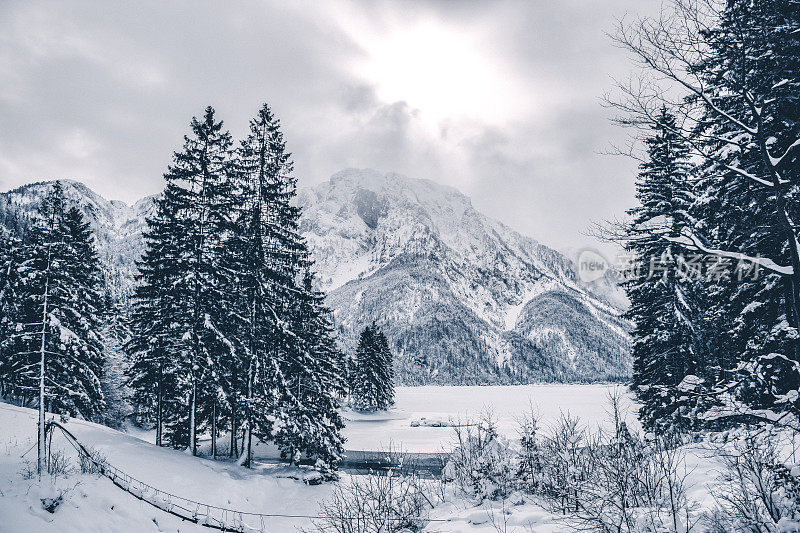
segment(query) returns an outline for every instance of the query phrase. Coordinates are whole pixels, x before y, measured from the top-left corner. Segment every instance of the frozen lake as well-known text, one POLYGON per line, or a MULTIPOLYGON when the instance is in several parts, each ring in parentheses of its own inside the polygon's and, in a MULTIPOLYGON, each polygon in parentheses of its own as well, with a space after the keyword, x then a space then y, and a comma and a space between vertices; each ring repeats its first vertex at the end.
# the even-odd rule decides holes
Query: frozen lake
POLYGON ((512 438, 516 437, 519 419, 532 410, 536 414, 543 432, 555 422, 562 412, 578 416, 587 427, 607 426, 608 395, 616 390, 622 392, 629 426, 638 427, 635 412, 636 408, 625 387, 605 384, 578 385, 566 384, 540 384, 513 386, 429 386, 396 388, 396 407, 386 413, 366 414, 345 411, 346 425, 344 433, 347 439, 345 446, 347 450, 395 450, 407 452, 440 452, 452 448, 453 432, 452 427, 433 427, 424 425, 437 421, 462 422, 476 419, 483 412, 491 411, 501 433, 512 438))

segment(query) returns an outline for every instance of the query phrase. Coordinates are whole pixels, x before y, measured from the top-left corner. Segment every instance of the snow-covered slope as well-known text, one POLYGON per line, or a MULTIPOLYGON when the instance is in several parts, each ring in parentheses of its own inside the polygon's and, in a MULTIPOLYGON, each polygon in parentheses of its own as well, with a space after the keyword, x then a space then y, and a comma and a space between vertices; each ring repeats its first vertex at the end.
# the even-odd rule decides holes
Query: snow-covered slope
MULTIPOLYGON (((625 298, 612 279, 604 278, 588 286, 577 279, 573 263, 561 254, 478 212, 467 197, 457 190, 428 181, 369 170, 343 170, 315 188, 301 190, 297 200, 302 209, 301 229, 311 248, 322 288, 329 292, 328 305, 334 310, 341 343, 352 351, 359 331, 375 319, 387 334, 397 354, 398 375, 402 382, 447 384, 619 379, 629 374, 627 325, 617 317, 625 298)), ((79 182, 63 181, 68 198, 85 212, 97 236, 99 252, 120 292, 129 290, 142 245, 141 235, 154 204, 151 196, 131 206, 102 198, 79 182)), ((47 183, 35 183, 0 195, 0 206, 31 213, 46 193, 47 183)))
POLYGON ((313 252, 321 284, 329 292, 328 303, 333 308, 344 344, 351 350, 361 327, 374 320, 383 327, 399 356, 400 375, 408 382, 466 383, 471 382, 590 379, 616 379, 628 374, 626 324, 618 318, 621 291, 604 277, 591 287, 578 281, 573 263, 561 254, 476 211, 469 198, 454 189, 428 181, 368 170, 344 170, 315 188, 301 191, 298 200, 303 212, 301 228, 313 252))
MULTIPOLYGON (((0 460, 0 533, 78 532, 213 532, 202 525, 187 522, 153 507, 116 487, 109 479, 89 474, 80 474, 76 451, 57 430, 53 435, 52 449, 68 459, 71 471, 68 476, 44 476, 40 482, 35 476, 36 410, 0 403, 0 460), (44 510, 41 499, 62 497, 62 501, 53 514, 44 510), (25 475, 32 470, 35 477, 25 475)), ((239 467, 232 462, 218 462, 197 458, 183 452, 155 446, 136 437, 101 425, 71 419, 66 426, 80 442, 107 459, 109 464, 142 481, 164 491, 211 505, 245 511, 286 515, 315 515, 319 501, 330 494, 332 485, 308 486, 298 479, 303 472, 274 465, 264 465, 252 470, 239 467)), ((277 516, 264 524, 244 522, 253 528, 246 531, 291 531, 310 525, 310 520, 277 516)), ((205 510, 198 505, 198 515, 205 510)), ((229 512, 231 523, 236 519, 229 512)))
MULTIPOLYGON (((300 468, 273 464, 256 459, 253 471, 239 466, 232 460, 212 461, 175 450, 157 447, 147 440, 97 424, 73 419, 64 425, 83 444, 132 477, 170 494, 223 508, 274 515, 257 520, 234 513, 210 512, 203 504, 185 508, 201 517, 207 512, 235 524, 244 523, 243 531, 314 531, 312 516, 320 515, 320 503, 330 498, 337 487, 332 482, 310 487, 301 480, 307 471, 300 468)), ((81 474, 76 452, 58 430, 53 435, 52 450, 68 461, 68 475, 44 476, 39 481, 35 474, 36 410, 0 403, 0 460, 0 533, 79 532, 196 532, 213 530, 181 519, 152 506, 115 486, 109 479, 91 473, 81 474), (60 504, 50 513, 43 507, 60 496, 60 504)), ((497 428, 502 439, 517 440, 520 416, 530 411, 542 414, 540 430, 546 434, 563 411, 581 420, 581 428, 594 429, 599 423, 609 430, 606 387, 595 385, 552 385, 523 387, 419 387, 399 389, 397 411, 413 418, 390 418, 396 411, 361 416, 383 416, 383 420, 359 420, 361 427, 353 431, 350 420, 345 431, 349 442, 366 442, 372 449, 389 440, 392 450, 408 451, 408 443, 428 444, 418 449, 441 451, 456 445, 453 428, 413 426, 410 421, 422 414, 432 418, 434 409, 445 420, 465 420, 464 415, 475 417, 489 406, 499 418, 497 428)), ((516 492, 506 501, 485 500, 481 504, 452 483, 435 488, 443 497, 430 512, 431 521, 422 531, 434 532, 491 533, 499 531, 546 533, 586 530, 569 528, 568 516, 544 510, 542 499, 516 492)), ((723 489, 718 482, 723 448, 708 442, 693 443, 674 451, 678 474, 695 517, 711 509, 717 501, 712 495, 723 489)), ((340 483, 346 486, 356 477, 342 471, 340 483)), ((164 497, 161 502, 185 506, 183 501, 164 497)), ((141 497, 157 501, 148 489, 141 497)), ((707 531, 702 524, 696 530, 707 531)))

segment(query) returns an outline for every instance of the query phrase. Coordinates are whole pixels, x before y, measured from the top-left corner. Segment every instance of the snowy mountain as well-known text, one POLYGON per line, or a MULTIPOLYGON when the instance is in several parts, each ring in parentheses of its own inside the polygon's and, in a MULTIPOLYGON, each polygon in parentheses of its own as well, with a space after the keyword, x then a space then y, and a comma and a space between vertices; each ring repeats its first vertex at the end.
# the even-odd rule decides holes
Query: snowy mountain
POLYGON ((303 210, 302 229, 312 251, 322 286, 328 293, 328 303, 334 310, 341 341, 351 351, 362 326, 374 320, 383 328, 398 355, 399 374, 408 383, 523 382, 533 380, 572 380, 617 379, 629 374, 627 325, 618 316, 623 300, 619 288, 606 277, 589 287, 578 280, 572 262, 559 253, 478 212, 467 197, 455 189, 424 180, 366 170, 344 170, 313 189, 301 190, 298 201, 303 210))
MULTIPOLYGON (((612 278, 604 278, 589 285, 579 282, 572 262, 559 253, 478 212, 467 197, 455 189, 424 180, 366 170, 344 170, 314 188, 301 190, 297 201, 303 209, 301 228, 310 246, 322 288, 328 293, 328 305, 334 310, 340 341, 351 354, 358 334, 365 325, 376 320, 387 335, 397 356, 398 377, 405 383, 475 383, 619 379, 630 374, 627 324, 617 316, 625 300, 612 278)), ((129 289, 142 244, 141 235, 153 206, 153 197, 144 198, 132 206, 102 198, 81 183, 64 180, 65 195, 83 210, 96 233, 101 259, 121 292, 129 289)), ((31 213, 43 197, 48 183, 34 183, 0 195, 0 210, 31 213)))

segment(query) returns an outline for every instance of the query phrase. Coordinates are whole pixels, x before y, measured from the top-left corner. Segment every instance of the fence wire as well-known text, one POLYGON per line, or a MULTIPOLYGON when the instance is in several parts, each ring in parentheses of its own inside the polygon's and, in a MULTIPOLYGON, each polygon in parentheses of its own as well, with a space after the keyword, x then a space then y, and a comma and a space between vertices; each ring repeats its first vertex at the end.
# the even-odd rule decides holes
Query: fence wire
MULTIPOLYGON (((55 427, 60 430, 68 442, 78 452, 79 456, 90 463, 99 474, 109 479, 119 488, 146 503, 176 517, 210 528, 228 532, 254 532, 267 533, 267 522, 271 518, 306 519, 323 519, 327 517, 316 515, 273 513, 256 513, 236 510, 199 502, 158 489, 128 474, 92 453, 68 430, 58 422, 52 420, 47 422, 46 432, 52 432, 55 427)), ((424 518, 424 522, 448 522, 451 520, 424 518)), ((385 517, 388 521, 405 520, 404 518, 385 517)), ((352 521, 364 518, 352 516, 346 518, 352 521)))

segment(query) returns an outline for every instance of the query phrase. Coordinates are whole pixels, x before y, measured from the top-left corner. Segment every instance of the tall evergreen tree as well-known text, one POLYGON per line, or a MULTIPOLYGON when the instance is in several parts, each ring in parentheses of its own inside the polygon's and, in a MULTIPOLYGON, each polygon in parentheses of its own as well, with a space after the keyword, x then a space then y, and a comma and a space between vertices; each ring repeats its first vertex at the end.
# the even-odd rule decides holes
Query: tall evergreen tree
MULTIPOLYGON (((229 245, 232 252, 230 270, 237 273, 230 290, 240 295, 237 319, 240 354, 237 364, 230 369, 242 378, 236 380, 242 390, 232 396, 234 400, 240 395, 243 408, 243 464, 250 465, 253 435, 266 439, 271 437, 277 404, 285 395, 285 379, 280 362, 292 335, 286 320, 287 302, 292 297, 297 258, 301 250, 300 245, 292 240, 297 218, 296 209, 289 204, 294 186, 290 156, 286 151, 279 126, 269 107, 264 105, 250 124, 250 134, 242 142, 237 154, 237 189, 240 207, 229 245)), ((237 422, 234 414, 232 426, 237 422)))
POLYGON ((800 387, 800 229, 795 222, 800 216, 800 193, 794 184, 800 176, 800 15, 795 1, 769 0, 762 2, 730 2, 704 36, 712 53, 697 66, 706 86, 705 115, 697 129, 707 160, 700 185, 703 201, 694 206, 701 220, 696 230, 708 247, 754 258, 743 272, 737 272, 732 279, 716 280, 708 290, 713 296, 710 312, 717 316, 724 333, 718 338, 718 389, 732 402, 730 414, 759 416, 763 409, 800 414, 800 400, 788 393, 800 387))
POLYGON ((340 355, 334 344, 327 311, 322 304, 322 296, 313 291, 308 270, 310 264, 308 251, 299 231, 299 209, 291 203, 296 193, 296 180, 291 176, 292 164, 278 121, 265 104, 250 124, 250 135, 242 141, 237 160, 241 209, 230 245, 233 261, 231 270, 237 272, 234 291, 241 295, 238 310, 240 364, 233 366, 244 378, 241 395, 244 406, 244 451, 241 462, 249 465, 253 435, 278 443, 285 455, 293 459, 302 453, 316 456, 332 467, 338 462, 342 451, 340 431, 342 424, 337 411, 337 393, 342 389, 340 355))
MULTIPOLYGON (((147 220, 148 228, 144 234, 145 250, 137 265, 136 287, 131 302, 131 310, 128 325, 132 333, 124 348, 132 361, 128 371, 128 385, 133 391, 133 402, 136 407, 139 422, 152 422, 156 429, 156 444, 160 446, 166 444, 164 437, 165 421, 170 419, 181 410, 181 392, 178 387, 176 362, 179 346, 174 329, 174 317, 178 315, 178 304, 173 291, 168 290, 177 280, 181 273, 176 267, 178 254, 177 243, 179 237, 170 223, 177 218, 177 203, 171 196, 175 189, 168 189, 156 202, 156 213, 147 220)), ((179 435, 177 440, 170 443, 177 447, 183 440, 179 435)))
POLYGON ((139 264, 139 276, 131 313, 132 336, 126 347, 134 361, 127 375, 141 416, 156 423, 158 444, 164 441, 196 451, 196 434, 201 427, 210 429, 212 455, 216 455, 218 422, 226 420, 230 430, 230 454, 241 453, 240 463, 250 466, 253 438, 276 442, 284 455, 294 460, 304 455, 317 458, 324 470, 334 470, 342 455, 341 419, 336 409, 343 390, 343 356, 336 347, 329 311, 323 305, 324 296, 313 289, 310 255, 299 231, 299 209, 291 203, 297 191, 290 158, 277 120, 265 104, 250 124, 250 134, 232 154, 230 138, 208 108, 204 121, 192 120, 192 133, 165 176, 167 184, 145 236, 146 249, 139 264))
POLYGON ((8 356, 19 396, 31 398, 39 388, 40 377, 44 378, 44 405, 48 410, 82 416, 87 419, 97 419, 105 406, 100 382, 104 361, 102 329, 104 287, 91 231, 77 208, 67 208, 62 185, 56 181, 40 208, 39 214, 28 234, 28 239, 22 251, 23 260, 19 267, 20 274, 15 291, 19 299, 14 353, 8 356))
MULTIPOLYGON (((717 333, 709 341, 709 358, 692 383, 705 387, 695 396, 714 397, 716 407, 703 415, 709 421, 797 419, 800 409, 800 315, 800 206, 797 183, 800 164, 800 11, 795 0, 767 0, 763 1, 730 1, 718 4, 699 2, 676 2, 674 11, 621 28, 616 39, 635 55, 654 76, 638 78, 641 83, 620 87, 629 97, 617 106, 627 114, 621 123, 638 125, 655 123, 656 107, 666 102, 680 116, 673 130, 691 146, 696 196, 689 210, 693 219, 676 242, 706 256, 704 261, 722 265, 722 270, 732 274, 704 280, 705 303, 700 307, 709 331, 717 333), (674 88, 685 91, 683 99, 672 98, 674 88)), ((684 391, 690 397, 697 387, 687 382, 684 391)))
POLYGON ((694 224, 690 210, 693 200, 690 180, 689 147, 676 131, 675 117, 663 107, 651 135, 646 141, 648 158, 641 164, 636 190, 638 205, 629 211, 632 220, 627 229, 626 246, 637 266, 625 286, 631 305, 626 315, 634 324, 632 349, 633 363, 633 388, 642 406, 639 415, 646 428, 656 430, 687 429, 694 424, 695 409, 686 395, 679 387, 687 376, 701 374, 707 359, 706 328, 702 314, 702 270, 693 271, 686 250, 676 243, 684 229, 694 224))
POLYGON ((388 409, 394 402, 394 383, 393 358, 386 338, 375 322, 365 327, 360 336, 356 354, 356 374, 353 381, 352 404, 357 409, 371 411, 388 409))
POLYGON ((23 351, 22 331, 17 328, 20 323, 20 296, 17 292, 21 289, 20 270, 23 259, 21 241, 11 232, 0 229, 0 397, 21 402, 26 396, 26 392, 19 389, 17 382, 17 370, 14 365, 20 363, 21 359, 16 357, 17 353, 23 351))
MULTIPOLYGON (((215 424, 221 393, 221 360, 233 350, 233 344, 224 334, 228 311, 224 289, 227 284, 228 269, 224 268, 225 240, 230 228, 231 196, 231 136, 215 118, 213 108, 208 107, 202 119, 193 118, 182 150, 174 154, 173 162, 164 177, 167 183, 163 196, 159 201, 158 214, 151 222, 143 263, 148 263, 144 269, 140 299, 157 298, 160 313, 168 313, 169 323, 159 322, 153 340, 146 340, 147 327, 134 328, 136 338, 131 345, 139 355, 132 385, 143 384, 152 380, 152 370, 163 373, 165 368, 153 350, 168 348, 172 398, 168 405, 176 407, 165 428, 173 445, 187 445, 193 454, 197 453, 196 437, 200 428, 215 424), (169 335, 164 335, 163 327, 168 327, 169 335), (136 375, 138 367, 146 371, 136 375)), ((144 303, 138 323, 145 326, 141 320, 154 314, 144 303)))
POLYGON ((326 471, 334 470, 341 460, 344 442, 340 432, 344 425, 338 411, 338 395, 342 389, 343 363, 342 354, 336 346, 332 333, 333 329, 330 319, 330 311, 323 305, 324 295, 313 290, 313 276, 307 271, 292 302, 293 307, 290 317, 292 330, 297 333, 285 354, 282 366, 286 386, 285 395, 279 405, 275 441, 285 456, 296 461, 302 452, 311 457, 315 457, 326 471))

